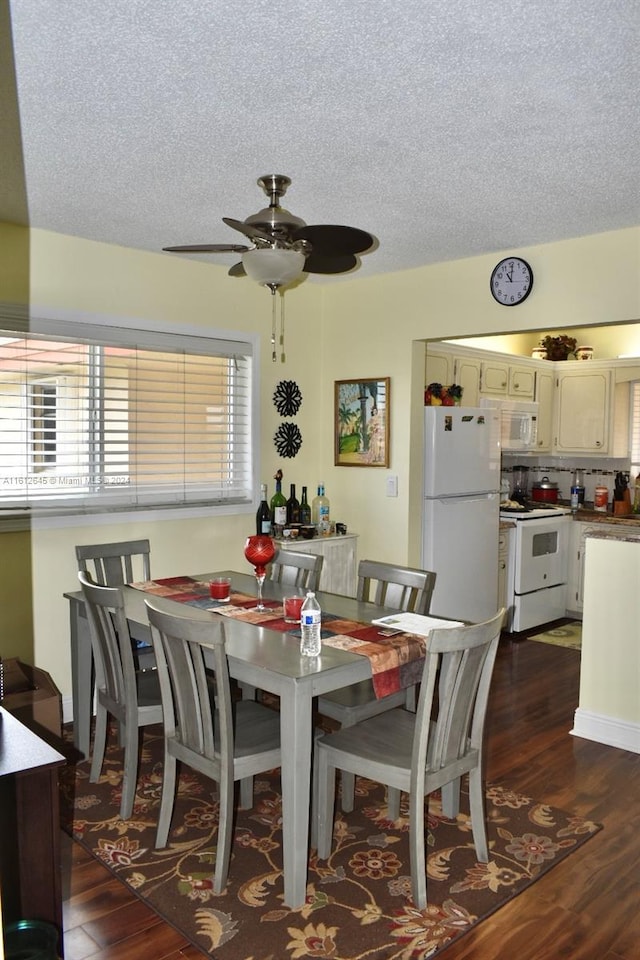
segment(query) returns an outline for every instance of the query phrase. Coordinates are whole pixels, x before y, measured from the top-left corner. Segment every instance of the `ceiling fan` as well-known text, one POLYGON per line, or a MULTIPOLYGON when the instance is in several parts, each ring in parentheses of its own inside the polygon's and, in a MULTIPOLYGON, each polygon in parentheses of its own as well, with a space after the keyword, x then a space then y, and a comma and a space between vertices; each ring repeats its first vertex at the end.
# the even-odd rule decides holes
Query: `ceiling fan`
POLYGON ((223 222, 243 234, 253 244, 201 244, 164 247, 164 251, 178 253, 241 253, 243 258, 229 269, 229 275, 233 277, 247 276, 270 289, 272 296, 272 360, 276 362, 276 291, 281 291, 280 350, 281 363, 285 361, 284 344, 284 302, 281 289, 305 273, 336 274, 348 272, 358 265, 358 255, 371 249, 374 244, 374 237, 366 231, 347 226, 333 225, 308 225, 301 219, 280 206, 279 201, 291 183, 289 176, 270 174, 259 178, 257 182, 269 199, 269 206, 248 217, 244 221, 223 217, 223 222))
POLYGON ((230 267, 229 274, 234 277, 248 276, 271 289, 272 293, 299 277, 302 273, 337 274, 351 271, 358 263, 357 255, 370 249, 374 243, 373 235, 353 227, 334 225, 309 225, 279 205, 292 179, 284 175, 272 174, 260 177, 257 182, 269 199, 269 205, 242 221, 226 217, 222 218, 224 223, 243 234, 252 242, 252 246, 241 244, 204 244, 163 247, 165 251, 179 253, 212 253, 233 252, 242 254, 241 261, 230 267))

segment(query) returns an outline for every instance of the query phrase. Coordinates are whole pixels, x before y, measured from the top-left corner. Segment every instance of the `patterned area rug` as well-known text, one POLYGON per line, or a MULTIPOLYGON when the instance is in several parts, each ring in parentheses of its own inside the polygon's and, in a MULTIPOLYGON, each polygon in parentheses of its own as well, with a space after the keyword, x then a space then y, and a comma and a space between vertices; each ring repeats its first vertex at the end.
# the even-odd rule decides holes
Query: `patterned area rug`
POLYGON ((553 645, 565 647, 577 650, 581 650, 582 625, 581 621, 573 621, 540 634, 531 635, 528 639, 553 645))
MULTIPOLYGON (((122 753, 111 738, 100 783, 89 784, 89 763, 66 767, 61 776, 63 827, 165 919, 181 931, 204 955, 220 960, 291 960, 310 957, 351 960, 424 960, 435 956, 573 852, 600 829, 598 825, 510 791, 505 785, 487 786, 490 856, 488 865, 476 861, 468 816, 462 812, 454 822, 443 818, 437 793, 430 798, 428 821, 428 907, 423 911, 415 910, 410 897, 407 808, 403 805, 399 821, 388 820, 383 787, 358 779, 355 811, 347 815, 338 814, 332 856, 326 863, 311 856, 306 904, 294 911, 282 903, 280 772, 255 779, 253 810, 239 812, 227 890, 222 896, 213 895, 210 879, 214 861, 217 806, 210 781, 183 767, 167 849, 153 849, 161 788, 162 748, 159 728, 149 728, 145 735, 133 818, 126 822, 119 819, 122 753)), ((469 809, 463 786, 462 810, 469 809)))

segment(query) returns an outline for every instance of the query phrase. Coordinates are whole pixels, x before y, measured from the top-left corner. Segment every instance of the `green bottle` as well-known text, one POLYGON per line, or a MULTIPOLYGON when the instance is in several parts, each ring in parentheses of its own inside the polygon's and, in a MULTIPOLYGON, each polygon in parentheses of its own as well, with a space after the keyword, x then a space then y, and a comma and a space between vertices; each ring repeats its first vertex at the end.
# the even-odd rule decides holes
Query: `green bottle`
POLYGON ((273 534, 276 538, 281 538, 285 526, 287 521, 287 501, 282 491, 281 487, 283 474, 279 469, 274 476, 276 483, 276 489, 270 503, 273 534))

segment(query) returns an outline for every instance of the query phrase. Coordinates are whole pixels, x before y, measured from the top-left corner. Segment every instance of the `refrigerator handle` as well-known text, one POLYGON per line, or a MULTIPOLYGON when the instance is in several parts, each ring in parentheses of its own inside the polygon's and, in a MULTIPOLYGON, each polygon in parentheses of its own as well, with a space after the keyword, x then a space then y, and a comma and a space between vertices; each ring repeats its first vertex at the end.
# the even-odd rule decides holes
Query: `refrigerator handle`
POLYGON ((480 501, 498 499, 499 495, 497 491, 489 491, 483 493, 463 494, 454 496, 442 497, 432 497, 424 498, 427 500, 436 501, 446 506, 453 506, 462 501, 470 502, 471 501, 480 501))

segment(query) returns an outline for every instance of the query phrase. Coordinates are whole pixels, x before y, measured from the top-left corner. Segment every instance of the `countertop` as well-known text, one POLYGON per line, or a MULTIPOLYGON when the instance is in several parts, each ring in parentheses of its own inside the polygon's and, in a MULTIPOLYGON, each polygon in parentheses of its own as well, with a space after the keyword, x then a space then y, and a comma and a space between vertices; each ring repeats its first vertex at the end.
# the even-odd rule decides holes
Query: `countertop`
POLYGON ((615 515, 609 512, 604 513, 587 508, 585 509, 580 509, 573 514, 573 519, 582 522, 587 522, 591 524, 607 524, 627 527, 631 529, 636 528, 640 531, 640 514, 632 514, 624 516, 615 515))

